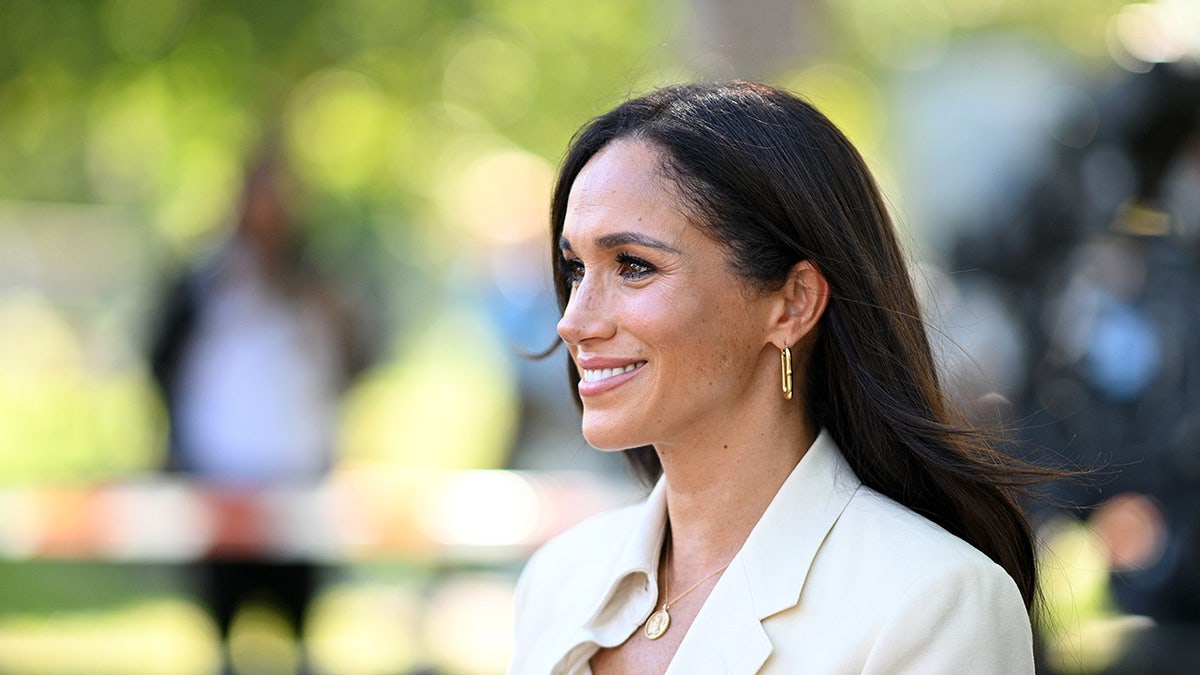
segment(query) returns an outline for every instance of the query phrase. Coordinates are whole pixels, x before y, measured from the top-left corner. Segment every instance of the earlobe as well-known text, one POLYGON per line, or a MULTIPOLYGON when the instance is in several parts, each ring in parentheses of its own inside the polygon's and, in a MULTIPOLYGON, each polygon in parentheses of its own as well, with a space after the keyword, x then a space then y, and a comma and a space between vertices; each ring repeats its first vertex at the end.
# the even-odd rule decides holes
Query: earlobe
POLYGON ((809 260, 802 260, 793 266, 780 293, 784 311, 779 318, 777 337, 780 347, 797 344, 814 331, 827 307, 830 293, 828 282, 815 263, 809 260))

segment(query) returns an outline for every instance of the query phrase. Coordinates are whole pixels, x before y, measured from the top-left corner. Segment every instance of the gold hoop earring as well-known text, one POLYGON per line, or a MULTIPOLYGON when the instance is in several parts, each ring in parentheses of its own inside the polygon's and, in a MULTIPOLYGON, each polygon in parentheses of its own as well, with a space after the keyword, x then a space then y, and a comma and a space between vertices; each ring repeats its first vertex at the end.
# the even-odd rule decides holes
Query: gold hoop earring
POLYGON ((793 378, 792 361, 790 347, 785 346, 781 351, 781 369, 782 387, 783 395, 786 400, 791 400, 793 395, 793 378))

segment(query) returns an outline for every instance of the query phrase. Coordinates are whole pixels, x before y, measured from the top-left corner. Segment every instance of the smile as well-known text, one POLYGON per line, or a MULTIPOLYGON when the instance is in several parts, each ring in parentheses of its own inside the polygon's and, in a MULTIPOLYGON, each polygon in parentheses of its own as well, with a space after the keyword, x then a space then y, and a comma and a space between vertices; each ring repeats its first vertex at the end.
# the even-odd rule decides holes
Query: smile
POLYGON ((640 361, 622 367, 599 369, 581 369, 583 381, 591 383, 597 382, 608 379, 616 375, 630 372, 646 364, 646 361, 640 361))

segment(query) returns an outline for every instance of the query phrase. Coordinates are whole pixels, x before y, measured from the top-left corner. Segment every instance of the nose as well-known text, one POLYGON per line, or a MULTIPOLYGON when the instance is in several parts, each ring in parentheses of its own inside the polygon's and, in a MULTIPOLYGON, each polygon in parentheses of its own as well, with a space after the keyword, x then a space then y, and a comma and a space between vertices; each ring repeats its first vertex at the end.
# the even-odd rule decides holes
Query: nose
POLYGON ((585 277, 583 281, 572 291, 562 317, 557 325, 557 332, 568 345, 578 345, 588 340, 611 337, 615 331, 615 323, 612 319, 612 313, 605 290, 585 277))

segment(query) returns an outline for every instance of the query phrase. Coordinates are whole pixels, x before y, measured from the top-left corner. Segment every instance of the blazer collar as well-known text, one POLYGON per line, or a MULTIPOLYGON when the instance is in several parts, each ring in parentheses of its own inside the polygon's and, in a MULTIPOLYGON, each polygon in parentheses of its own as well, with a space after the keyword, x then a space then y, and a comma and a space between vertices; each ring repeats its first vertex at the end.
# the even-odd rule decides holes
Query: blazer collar
POLYGON ((660 481, 645 500, 599 517, 608 520, 600 530, 601 540, 594 541, 588 548, 587 554, 576 560, 579 568, 561 591, 554 620, 548 623, 521 669, 521 673, 556 673, 577 672, 578 661, 586 656, 591 645, 616 646, 651 614, 656 598, 658 561, 666 523, 666 484, 660 481), (582 598, 595 599, 589 602, 580 602, 582 598))
POLYGON ((668 673, 717 672, 756 673, 773 650, 761 621, 796 605, 817 551, 861 483, 827 432, 823 430, 781 487, 725 573, 717 583, 677 651, 668 673))
POLYGON ((636 611, 644 620, 652 610, 655 591, 648 589, 657 589, 657 571, 667 519, 665 481, 660 479, 642 505, 637 509, 630 525, 630 533, 601 581, 600 592, 594 595, 600 600, 592 606, 584 626, 595 631, 608 623, 614 608, 609 606, 615 601, 620 604, 620 600, 615 598, 623 586, 634 574, 638 577, 637 581, 646 587, 646 601, 634 603, 639 606, 636 611))
MULTIPOLYGON (((740 550, 713 589, 682 642, 668 670, 668 675, 702 672, 754 673, 759 670, 773 649, 761 621, 796 604, 819 547, 861 483, 824 429, 785 481, 740 550)), ((563 616, 554 635, 545 636, 545 655, 558 662, 585 642, 616 645, 647 618, 655 606, 658 562, 666 523, 666 484, 660 480, 644 503, 628 509, 617 524, 629 533, 620 549, 587 562, 569 596, 598 598, 572 620, 563 616)))

